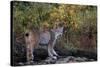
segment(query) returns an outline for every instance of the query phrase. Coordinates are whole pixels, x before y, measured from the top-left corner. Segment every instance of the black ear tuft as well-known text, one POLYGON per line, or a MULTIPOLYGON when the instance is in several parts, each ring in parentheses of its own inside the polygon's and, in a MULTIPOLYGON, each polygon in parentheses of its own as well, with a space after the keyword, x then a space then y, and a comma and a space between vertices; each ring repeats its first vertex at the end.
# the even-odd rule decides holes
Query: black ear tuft
POLYGON ((24 35, 28 37, 29 35, 29 33, 27 33, 24 35))

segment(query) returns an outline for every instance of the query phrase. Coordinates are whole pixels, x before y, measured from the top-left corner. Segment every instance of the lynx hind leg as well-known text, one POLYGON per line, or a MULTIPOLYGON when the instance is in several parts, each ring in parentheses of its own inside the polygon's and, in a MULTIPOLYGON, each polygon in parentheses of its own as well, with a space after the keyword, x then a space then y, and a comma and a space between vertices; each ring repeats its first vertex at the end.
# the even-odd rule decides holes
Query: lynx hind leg
POLYGON ((29 64, 33 63, 34 56, 33 55, 33 45, 31 41, 31 39, 29 33, 26 33, 25 35, 26 47, 26 52, 27 64, 29 64))
POLYGON ((33 55, 33 50, 30 46, 30 48, 27 48, 27 63, 29 64, 33 63, 34 56, 33 55))

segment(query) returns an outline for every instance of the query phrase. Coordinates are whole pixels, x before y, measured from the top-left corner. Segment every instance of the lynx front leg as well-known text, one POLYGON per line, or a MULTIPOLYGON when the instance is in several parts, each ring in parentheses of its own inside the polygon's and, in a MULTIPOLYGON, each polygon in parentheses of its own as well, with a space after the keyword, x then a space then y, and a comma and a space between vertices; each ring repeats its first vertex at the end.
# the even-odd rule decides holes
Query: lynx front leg
POLYGON ((57 57, 53 55, 52 51, 52 47, 49 43, 48 48, 48 53, 49 57, 53 59, 57 59, 57 57))
POLYGON ((52 44, 51 47, 51 53, 52 53, 54 58, 57 59, 59 58, 59 56, 54 49, 54 47, 56 43, 56 39, 55 39, 52 44))
POLYGON ((54 49, 53 47, 52 50, 53 55, 57 57, 58 55, 54 49))
POLYGON ((53 42, 53 44, 51 46, 51 51, 54 56, 58 56, 59 55, 55 52, 54 47, 56 43, 56 38, 53 42))
POLYGON ((51 45, 49 43, 48 48, 48 53, 49 57, 53 57, 52 50, 51 49, 51 45))

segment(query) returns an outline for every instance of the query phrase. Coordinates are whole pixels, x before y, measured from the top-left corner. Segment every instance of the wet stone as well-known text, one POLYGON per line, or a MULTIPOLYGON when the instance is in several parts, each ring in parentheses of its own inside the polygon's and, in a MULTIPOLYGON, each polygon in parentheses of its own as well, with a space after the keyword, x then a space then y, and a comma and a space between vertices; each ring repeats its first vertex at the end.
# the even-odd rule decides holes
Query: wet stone
POLYGON ((94 59, 89 59, 85 57, 76 57, 72 56, 68 56, 66 57, 60 57, 59 59, 55 60, 49 57, 48 57, 44 60, 39 61, 35 61, 31 64, 28 64, 20 62, 18 64, 22 66, 25 65, 40 65, 51 64, 55 64, 68 63, 72 63, 81 62, 94 61, 94 59))

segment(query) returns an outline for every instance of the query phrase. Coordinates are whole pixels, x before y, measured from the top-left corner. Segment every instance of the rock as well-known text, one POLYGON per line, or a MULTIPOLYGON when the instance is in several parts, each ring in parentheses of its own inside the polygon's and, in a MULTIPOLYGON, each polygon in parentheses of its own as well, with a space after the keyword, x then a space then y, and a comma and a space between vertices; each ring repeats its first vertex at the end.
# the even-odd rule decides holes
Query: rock
POLYGON ((57 64, 64 63, 65 63, 67 62, 63 60, 65 59, 60 59, 56 61, 57 64))
POLYGON ((82 59, 87 60, 87 58, 86 57, 82 57, 82 59))
POLYGON ((58 64, 65 63, 69 63, 82 62, 86 62, 87 60, 90 61, 94 61, 94 59, 89 59, 85 57, 76 57, 72 56, 69 56, 65 57, 60 57, 59 59, 55 60, 49 57, 48 57, 44 60, 38 61, 34 61, 34 63, 30 64, 26 64, 22 62, 17 63, 22 66, 25 65, 39 65, 52 64, 58 64))
POLYGON ((45 63, 49 64, 53 64, 56 63, 57 60, 53 59, 49 57, 45 60, 45 63))
POLYGON ((21 62, 20 62, 17 64, 22 66, 26 64, 22 62, 21 62))
POLYGON ((90 61, 94 61, 94 59, 90 59, 90 61))
POLYGON ((82 59, 84 58, 79 57, 75 58, 75 61, 78 62, 84 62, 86 60, 82 59))

